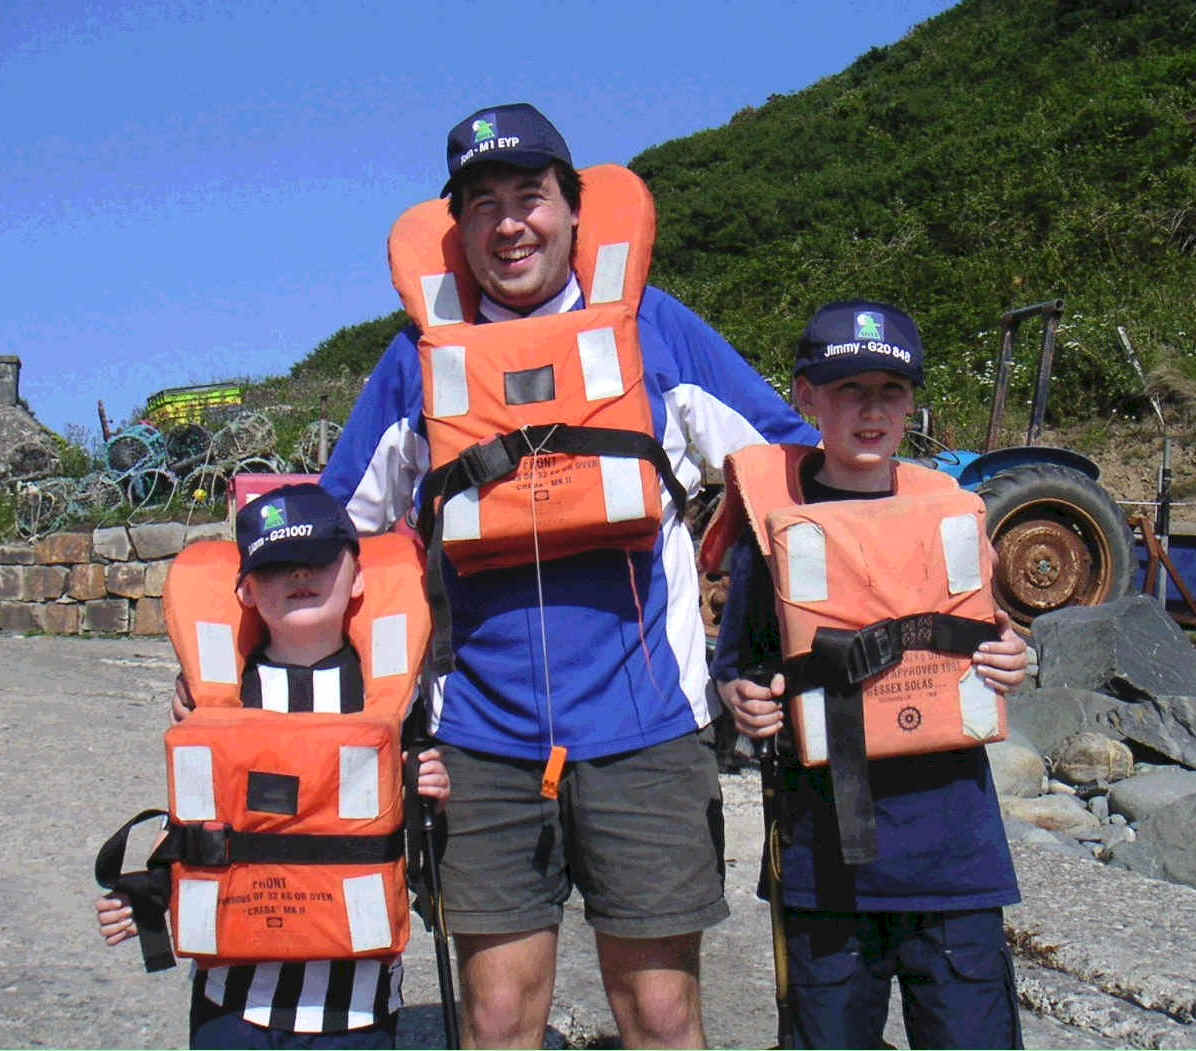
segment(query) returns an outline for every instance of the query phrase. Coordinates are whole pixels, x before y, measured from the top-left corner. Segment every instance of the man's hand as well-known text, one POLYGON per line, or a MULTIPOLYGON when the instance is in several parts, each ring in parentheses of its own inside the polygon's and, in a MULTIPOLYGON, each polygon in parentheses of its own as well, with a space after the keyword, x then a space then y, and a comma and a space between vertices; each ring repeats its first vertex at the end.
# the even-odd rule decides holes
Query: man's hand
POLYGON ((778 671, 766 686, 741 678, 715 684, 719 695, 725 707, 732 713, 737 730, 749 737, 758 739, 774 736, 780 731, 783 721, 783 710, 776 700, 783 696, 785 688, 784 676, 778 671))
POLYGON ((100 934, 109 946, 114 946, 137 935, 138 930, 132 918, 132 907, 123 895, 111 897, 103 897, 96 900, 95 904, 100 934))
POLYGON ((972 663, 978 675, 995 691, 1003 694, 1017 687, 1025 680, 1028 663, 1027 647, 1024 639, 1014 631, 1011 620, 1005 611, 998 609, 996 613, 996 623, 1001 633, 999 640, 982 643, 972 657, 972 663))
MULTIPOLYGON (((420 759, 417 791, 419 796, 435 801, 436 812, 442 812, 451 793, 451 784, 448 772, 437 749, 429 748, 417 754, 420 759)), ((405 751, 402 757, 405 763, 408 757, 405 751)))
POLYGON ((172 725, 177 725, 185 719, 195 707, 195 702, 181 672, 176 677, 174 692, 171 701, 170 721, 172 725))

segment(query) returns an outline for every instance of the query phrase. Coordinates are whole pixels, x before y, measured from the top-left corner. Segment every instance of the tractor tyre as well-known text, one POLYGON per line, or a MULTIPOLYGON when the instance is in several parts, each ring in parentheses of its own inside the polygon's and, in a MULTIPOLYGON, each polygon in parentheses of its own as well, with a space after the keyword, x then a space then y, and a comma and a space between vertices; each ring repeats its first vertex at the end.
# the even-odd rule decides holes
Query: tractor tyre
POLYGON ((1035 464, 1003 471, 984 481, 976 490, 986 504, 988 534, 999 556, 992 583, 997 602, 1024 631, 1039 614, 1072 605, 1094 606, 1129 593, 1136 568, 1133 534, 1124 514, 1100 483, 1076 469, 1055 464, 1035 464))

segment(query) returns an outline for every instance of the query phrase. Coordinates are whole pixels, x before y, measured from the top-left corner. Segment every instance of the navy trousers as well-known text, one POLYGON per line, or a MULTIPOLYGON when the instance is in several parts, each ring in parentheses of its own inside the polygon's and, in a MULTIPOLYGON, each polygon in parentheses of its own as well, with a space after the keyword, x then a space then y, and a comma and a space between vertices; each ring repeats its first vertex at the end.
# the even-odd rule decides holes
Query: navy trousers
POLYGON ((965 911, 848 913, 786 910, 786 936, 789 953, 790 998, 795 1016, 795 1048, 882 1048, 893 977, 899 981, 906 1029, 911 1048, 1022 1048, 1022 1040, 1011 955, 1005 941, 1000 908, 965 911))

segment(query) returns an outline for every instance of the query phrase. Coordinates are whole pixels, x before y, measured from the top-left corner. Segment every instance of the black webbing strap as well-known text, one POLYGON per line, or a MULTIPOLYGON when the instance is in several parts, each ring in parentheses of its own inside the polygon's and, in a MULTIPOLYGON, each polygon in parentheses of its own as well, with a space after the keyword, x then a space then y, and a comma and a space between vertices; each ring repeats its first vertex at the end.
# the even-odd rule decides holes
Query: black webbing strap
POLYGON ((136 825, 151 818, 164 816, 166 811, 151 809, 143 811, 129 821, 104 843, 97 855, 95 863, 95 877, 101 887, 127 897, 131 905, 146 971, 151 972, 167 969, 176 965, 166 927, 166 914, 171 894, 170 864, 158 861, 156 851, 150 857, 146 870, 128 873, 122 873, 129 832, 136 825))
POLYGON ((404 829, 400 828, 388 834, 372 836, 255 833, 237 831, 229 825, 215 822, 172 824, 166 838, 155 852, 155 857, 167 862, 178 861, 192 866, 220 868, 236 863, 281 864, 381 864, 397 860, 404 855, 404 829))
POLYGON ((869 782, 864 726, 863 682, 899 664, 906 650, 929 650, 969 657, 982 642, 999 639, 999 633, 992 623, 936 613, 924 613, 880 621, 856 631, 819 627, 814 635, 810 659, 804 670, 806 681, 824 688, 829 761, 843 861, 851 865, 868 864, 877 858, 875 811, 869 782))
POLYGON ((556 424, 523 427, 466 448, 457 458, 430 472, 425 483, 425 498, 419 514, 418 528, 427 548, 426 582, 433 623, 433 634, 430 659, 433 674, 446 674, 454 668, 451 613, 444 581, 443 552, 443 509, 448 500, 466 490, 496 482, 514 473, 525 456, 557 453, 572 455, 613 456, 643 459, 652 464, 671 497, 679 515, 683 517, 687 499, 685 489, 676 478, 664 448, 653 436, 635 431, 556 424))

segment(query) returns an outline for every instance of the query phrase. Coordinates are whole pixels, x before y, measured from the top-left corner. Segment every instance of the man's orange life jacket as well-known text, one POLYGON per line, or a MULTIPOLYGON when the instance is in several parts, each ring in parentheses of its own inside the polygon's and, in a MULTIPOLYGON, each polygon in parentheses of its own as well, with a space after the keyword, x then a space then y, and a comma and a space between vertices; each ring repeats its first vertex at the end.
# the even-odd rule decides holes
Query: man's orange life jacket
MULTIPOLYGON (((184 549, 170 567, 164 597, 167 627, 197 709, 165 734, 169 807, 168 835, 151 857, 148 878, 169 867, 169 890, 153 889, 158 905, 168 896, 175 951, 205 967, 250 962, 397 956, 404 948, 409 932, 407 881, 403 852, 404 810, 400 735, 430 635, 430 615, 424 595, 422 554, 414 538, 393 533, 362 539, 360 557, 365 586, 346 614, 346 635, 360 658, 365 696, 362 712, 288 712, 241 708, 240 683, 246 660, 264 640, 257 612, 241 605, 234 592, 239 562, 237 546, 230 541, 201 541, 184 549)), ((109 887, 123 860, 124 837, 118 832, 97 858, 97 878, 109 887)), ((143 944, 148 969, 172 964, 164 935, 154 947, 143 944)))
POLYGON ((555 315, 476 324, 480 289, 469 268, 447 200, 428 201, 409 210, 394 224, 389 243, 392 276, 405 308, 422 331, 419 345, 431 466, 420 521, 429 546, 429 584, 439 623, 432 666, 446 671, 452 657, 441 652, 438 566, 440 546, 461 574, 550 560, 602 548, 650 550, 661 526, 661 479, 681 514, 686 498, 655 435, 638 336, 637 314, 649 271, 655 232, 655 206, 646 185, 631 171, 612 164, 585 169, 573 264, 586 301, 583 309, 555 315))
POLYGON ((791 720, 803 764, 836 766, 836 751, 855 751, 869 759, 953 750, 1002 739, 1006 732, 1005 701, 972 670, 971 655, 983 640, 997 638, 991 589, 992 553, 985 532, 983 501, 942 473, 901 461, 893 464, 894 495, 890 498, 802 503, 800 464, 816 450, 790 446, 751 446, 725 461, 726 497, 704 538, 701 557, 704 568, 713 569, 746 525, 750 527, 771 569, 791 720))

